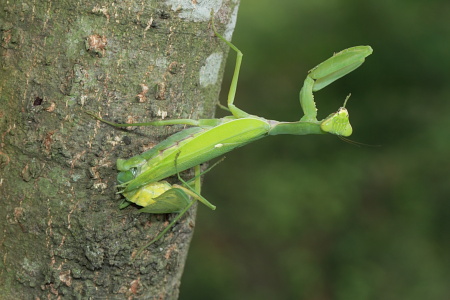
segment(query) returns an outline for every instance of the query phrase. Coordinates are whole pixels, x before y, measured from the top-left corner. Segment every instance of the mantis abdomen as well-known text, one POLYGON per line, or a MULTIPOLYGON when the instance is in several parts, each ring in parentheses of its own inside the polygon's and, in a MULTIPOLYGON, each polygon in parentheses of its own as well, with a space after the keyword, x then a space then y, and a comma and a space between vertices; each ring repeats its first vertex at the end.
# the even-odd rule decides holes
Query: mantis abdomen
POLYGON ((128 166, 127 170, 135 168, 135 178, 121 185, 125 187, 124 192, 128 192, 141 187, 149 183, 158 181, 200 164, 208 160, 215 158, 244 145, 263 137, 267 135, 271 128, 269 122, 261 118, 244 118, 235 120, 224 119, 223 123, 214 127, 202 127, 201 130, 193 134, 188 131, 186 135, 180 134, 177 140, 172 141, 170 145, 166 143, 163 150, 159 143, 156 147, 158 150, 153 157, 148 157, 145 164, 137 165, 132 165, 138 160, 134 156, 121 164, 128 166), (177 166, 174 168, 175 156, 177 166))

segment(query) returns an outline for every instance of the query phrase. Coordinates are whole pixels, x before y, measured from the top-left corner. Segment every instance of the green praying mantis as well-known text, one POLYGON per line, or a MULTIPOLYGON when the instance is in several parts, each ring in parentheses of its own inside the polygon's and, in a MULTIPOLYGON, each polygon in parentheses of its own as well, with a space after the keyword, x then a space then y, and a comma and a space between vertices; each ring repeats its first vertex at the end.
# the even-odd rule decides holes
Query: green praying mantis
POLYGON ((289 134, 294 135, 321 134, 329 133, 342 137, 346 137, 352 134, 348 111, 345 107, 348 97, 346 98, 342 107, 321 121, 317 120, 317 109, 315 104, 313 92, 319 91, 333 82, 358 68, 373 51, 370 46, 358 46, 349 48, 335 54, 309 71, 299 95, 301 108, 305 114, 297 122, 287 122, 270 120, 250 114, 236 107, 234 103, 238 80, 243 54, 239 49, 217 32, 212 22, 215 35, 237 53, 236 63, 227 101, 227 107, 221 107, 229 111, 232 115, 217 119, 184 119, 162 120, 142 123, 122 124, 106 121, 91 113, 96 119, 116 127, 143 126, 161 126, 182 124, 192 126, 172 135, 149 150, 125 160, 117 159, 118 178, 120 193, 127 199, 122 208, 131 203, 144 207, 139 211, 153 214, 178 212, 179 214, 168 227, 145 247, 159 239, 189 208, 197 199, 211 209, 216 208, 200 195, 199 170, 198 165, 238 148, 269 135, 289 134), (196 166, 196 174, 194 188, 180 178, 178 173, 196 166), (173 185, 161 180, 177 174, 183 186, 173 185))

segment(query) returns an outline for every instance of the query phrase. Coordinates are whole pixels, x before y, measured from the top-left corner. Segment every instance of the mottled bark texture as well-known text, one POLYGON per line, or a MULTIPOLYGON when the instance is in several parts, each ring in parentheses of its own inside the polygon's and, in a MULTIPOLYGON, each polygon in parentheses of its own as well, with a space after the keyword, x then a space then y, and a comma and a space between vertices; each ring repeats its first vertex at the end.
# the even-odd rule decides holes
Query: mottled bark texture
POLYGON ((119 211, 118 206, 121 196, 116 194, 115 162, 118 157, 126 158, 145 150, 182 127, 140 128, 129 130, 118 130, 104 125, 85 114, 84 110, 94 111, 107 119, 120 122, 132 122, 166 118, 209 118, 213 116, 219 91, 227 47, 211 34, 209 12, 213 8, 221 32, 229 33, 233 30, 237 6, 236 1, 40 1, 0 0, 1 65, 0 72, 0 248, 0 294, 2 299, 173 299, 178 297, 178 288, 194 226, 194 211, 174 227, 163 240, 148 248, 133 262, 129 261, 136 250, 163 229, 173 216, 136 214, 136 206, 119 211))

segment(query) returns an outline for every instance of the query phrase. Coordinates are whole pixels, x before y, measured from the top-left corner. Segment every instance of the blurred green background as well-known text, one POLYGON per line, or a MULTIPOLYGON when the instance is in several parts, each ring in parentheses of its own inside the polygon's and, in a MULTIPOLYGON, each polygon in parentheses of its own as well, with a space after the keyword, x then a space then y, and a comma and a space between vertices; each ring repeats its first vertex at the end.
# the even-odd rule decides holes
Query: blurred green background
MULTIPOLYGON (((337 110, 349 92, 353 93, 347 105, 354 130, 351 140, 382 147, 358 147, 344 142, 333 136, 281 136, 269 137, 228 154, 226 160, 206 175, 203 195, 219 207, 215 212, 200 206, 196 230, 182 282, 181 299, 450 299, 450 181, 450 2, 446 0, 404 0, 398 1, 376 0, 330 0, 300 1, 242 0, 233 41, 245 54, 235 103, 245 111, 271 119, 289 121, 298 120, 301 115, 298 94, 308 70, 329 57, 333 52, 357 45, 371 45, 375 51, 359 69, 316 94, 320 119, 337 110)), ((224 81, 222 103, 228 90, 232 72, 228 72, 224 81)), ((230 52, 229 71, 233 70, 235 54, 230 52)))

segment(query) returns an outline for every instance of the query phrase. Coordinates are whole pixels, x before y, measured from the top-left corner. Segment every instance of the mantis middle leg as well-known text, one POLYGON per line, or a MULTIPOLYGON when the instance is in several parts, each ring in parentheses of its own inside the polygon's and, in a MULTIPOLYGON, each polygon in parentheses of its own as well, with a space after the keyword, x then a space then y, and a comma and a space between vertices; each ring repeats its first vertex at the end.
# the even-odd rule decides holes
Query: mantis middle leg
POLYGON ((227 104, 228 110, 232 113, 234 117, 239 118, 245 118, 251 115, 242 110, 238 108, 234 105, 234 101, 236 93, 238 80, 243 56, 243 53, 233 44, 227 40, 221 35, 217 31, 214 23, 214 19, 212 19, 212 28, 216 36, 226 43, 231 49, 235 51, 237 55, 235 67, 229 91, 227 100, 227 104))

